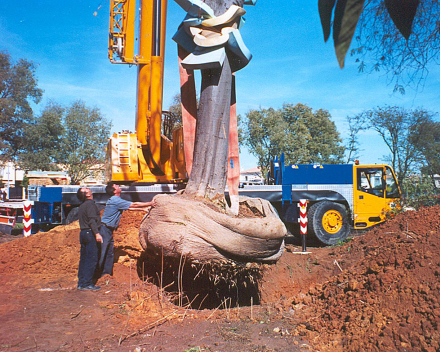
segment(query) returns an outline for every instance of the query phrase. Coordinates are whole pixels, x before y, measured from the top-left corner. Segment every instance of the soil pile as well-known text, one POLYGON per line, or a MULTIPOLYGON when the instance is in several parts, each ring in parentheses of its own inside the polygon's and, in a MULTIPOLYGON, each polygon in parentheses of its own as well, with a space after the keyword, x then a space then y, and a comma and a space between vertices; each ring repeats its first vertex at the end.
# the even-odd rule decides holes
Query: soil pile
MULTIPOLYGON (((0 248, 0 273, 5 274, 14 274, 18 272, 23 275, 38 274, 48 277, 75 276, 77 272, 79 260, 79 225, 77 221, 67 226, 59 226, 47 232, 41 232, 26 238, 21 237, 15 240, 3 244, 0 248)), ((137 259, 141 255, 142 249, 139 242, 139 225, 145 213, 142 212, 125 212, 123 215, 120 228, 114 233, 115 243, 115 260, 119 263, 127 262, 130 258, 137 259)))
MULTIPOLYGON (((206 345, 213 350, 229 351, 228 347, 216 348, 213 331, 204 330, 213 319, 232 321, 236 315, 246 327, 266 327, 263 336, 256 330, 255 336, 249 334, 249 342, 266 335, 267 350, 281 350, 287 345, 294 349, 292 342, 281 345, 281 338, 301 339, 310 343, 316 351, 438 351, 440 347, 439 325, 440 321, 440 207, 436 206, 399 215, 380 226, 338 247, 310 248, 310 254, 300 254, 301 246, 288 244, 285 252, 276 265, 263 265, 263 276, 259 286, 261 297, 259 310, 271 319, 251 319, 257 307, 219 309, 203 312, 179 307, 181 316, 192 316, 188 336, 182 335, 169 350, 184 350, 184 341, 193 339, 196 332, 200 330, 206 345), (270 321, 275 325, 269 329, 264 325, 270 321), (271 342, 279 341, 278 349, 271 342)), ((139 226, 145 213, 124 211, 120 227, 115 233, 115 276, 99 283, 106 286, 102 293, 85 294, 75 290, 79 253, 79 229, 77 223, 58 227, 50 231, 0 244, 0 284, 4 289, 0 295, 2 320, 9 330, 0 330, 3 344, 25 340, 16 350, 35 347, 29 332, 35 333, 40 340, 46 335, 48 347, 56 339, 67 344, 66 336, 73 339, 67 346, 71 349, 80 341, 88 341, 90 348, 102 347, 102 333, 95 332, 95 326, 111 332, 110 341, 120 328, 125 334, 175 313, 161 287, 139 281, 134 269, 143 252, 139 239, 139 226), (81 313, 84 306, 91 310, 87 314, 81 313), (134 315, 140 309, 143 315, 134 315), (82 335, 75 335, 82 328, 82 335)), ((175 321, 169 324, 169 336, 176 334, 175 321)), ((154 346, 154 336, 139 335, 154 346)), ((247 340, 236 348, 245 352, 247 340)), ((178 328, 181 334, 186 330, 178 328)), ((223 339, 226 347, 229 342, 223 339)))
POLYGON ((296 331, 322 350, 367 351, 425 351, 434 352, 440 350, 440 283, 439 279, 440 271, 440 208, 436 206, 415 212, 407 212, 362 236, 335 250, 333 257, 349 251, 352 256, 358 257, 358 263, 349 267, 340 262, 340 273, 322 284, 312 285, 307 292, 294 298, 294 307, 299 323, 296 331))

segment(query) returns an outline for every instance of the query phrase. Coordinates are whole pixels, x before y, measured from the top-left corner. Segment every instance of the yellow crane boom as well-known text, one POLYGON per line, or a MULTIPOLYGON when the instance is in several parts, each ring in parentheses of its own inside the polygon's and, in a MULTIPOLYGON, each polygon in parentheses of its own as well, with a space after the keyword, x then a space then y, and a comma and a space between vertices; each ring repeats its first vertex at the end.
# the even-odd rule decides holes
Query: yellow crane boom
POLYGON ((167 0, 141 0, 139 18, 139 52, 135 55, 136 0, 111 0, 110 7, 109 59, 113 63, 137 65, 137 98, 136 121, 136 133, 116 133, 112 136, 108 146, 109 178, 114 181, 141 182, 170 182, 185 179, 182 130, 173 131, 173 143, 161 134, 162 114, 163 80, 167 0))

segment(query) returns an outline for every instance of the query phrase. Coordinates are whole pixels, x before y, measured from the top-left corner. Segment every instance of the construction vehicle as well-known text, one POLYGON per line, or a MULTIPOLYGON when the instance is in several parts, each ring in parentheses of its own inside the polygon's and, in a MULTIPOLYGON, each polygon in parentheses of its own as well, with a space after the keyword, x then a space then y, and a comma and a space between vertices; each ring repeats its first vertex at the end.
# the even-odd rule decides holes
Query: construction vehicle
POLYGON ((142 183, 167 183, 180 182, 186 178, 183 145, 183 135, 182 128, 174 131, 172 141, 161 134, 162 126, 162 106, 166 16, 167 0, 140 1, 139 26, 139 52, 135 55, 135 48, 136 0, 111 0, 110 7, 110 28, 108 57, 112 63, 137 65, 137 96, 136 133, 125 131, 113 134, 109 142, 107 150, 107 178, 120 184, 137 182, 142 183))
POLYGON ((275 158, 269 175, 270 185, 256 186, 245 186, 240 189, 240 194, 252 197, 259 197, 270 201, 277 209, 281 218, 287 225, 293 235, 299 235, 299 202, 302 198, 308 202, 308 233, 322 244, 333 245, 347 238, 352 228, 357 229, 366 229, 383 222, 387 219, 387 215, 393 210, 400 208, 401 192, 393 170, 389 165, 332 164, 324 165, 317 164, 284 166, 284 154, 279 158, 275 158))

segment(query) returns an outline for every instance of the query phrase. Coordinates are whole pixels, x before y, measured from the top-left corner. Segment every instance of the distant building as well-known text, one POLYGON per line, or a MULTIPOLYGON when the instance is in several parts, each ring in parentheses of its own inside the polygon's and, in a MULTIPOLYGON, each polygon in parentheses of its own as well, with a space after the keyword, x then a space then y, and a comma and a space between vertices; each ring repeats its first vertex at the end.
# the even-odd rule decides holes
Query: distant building
POLYGON ((94 173, 92 175, 88 177, 81 181, 81 185, 88 186, 100 185, 104 185, 106 183, 105 180, 105 165, 103 164, 97 164, 93 166, 89 169, 94 173))
POLYGON ((66 172, 62 171, 28 171, 27 176, 29 185, 42 185, 46 186, 53 185, 66 185, 70 184, 70 179, 66 172))
POLYGON ((265 181, 262 175, 260 167, 257 167, 246 170, 240 172, 240 184, 241 186, 246 185, 262 185, 266 182, 265 181))
POLYGON ((25 171, 16 166, 14 162, 2 162, 0 165, 0 181, 1 187, 5 187, 7 188, 12 187, 21 186, 23 179, 25 171))

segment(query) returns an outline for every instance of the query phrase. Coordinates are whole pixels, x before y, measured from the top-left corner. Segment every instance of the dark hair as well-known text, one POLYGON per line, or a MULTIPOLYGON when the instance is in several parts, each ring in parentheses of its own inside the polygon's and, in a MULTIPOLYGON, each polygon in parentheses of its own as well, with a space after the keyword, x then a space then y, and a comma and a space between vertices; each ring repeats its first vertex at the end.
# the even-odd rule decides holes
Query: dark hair
POLYGON ((111 181, 109 182, 108 182, 106 187, 105 190, 107 194, 107 195, 112 196, 115 194, 115 190, 113 186, 115 185, 115 183, 111 181))
POLYGON ((80 187, 77 192, 77 198, 82 202, 84 202, 86 199, 86 192, 84 190, 85 188, 84 187, 80 187))

